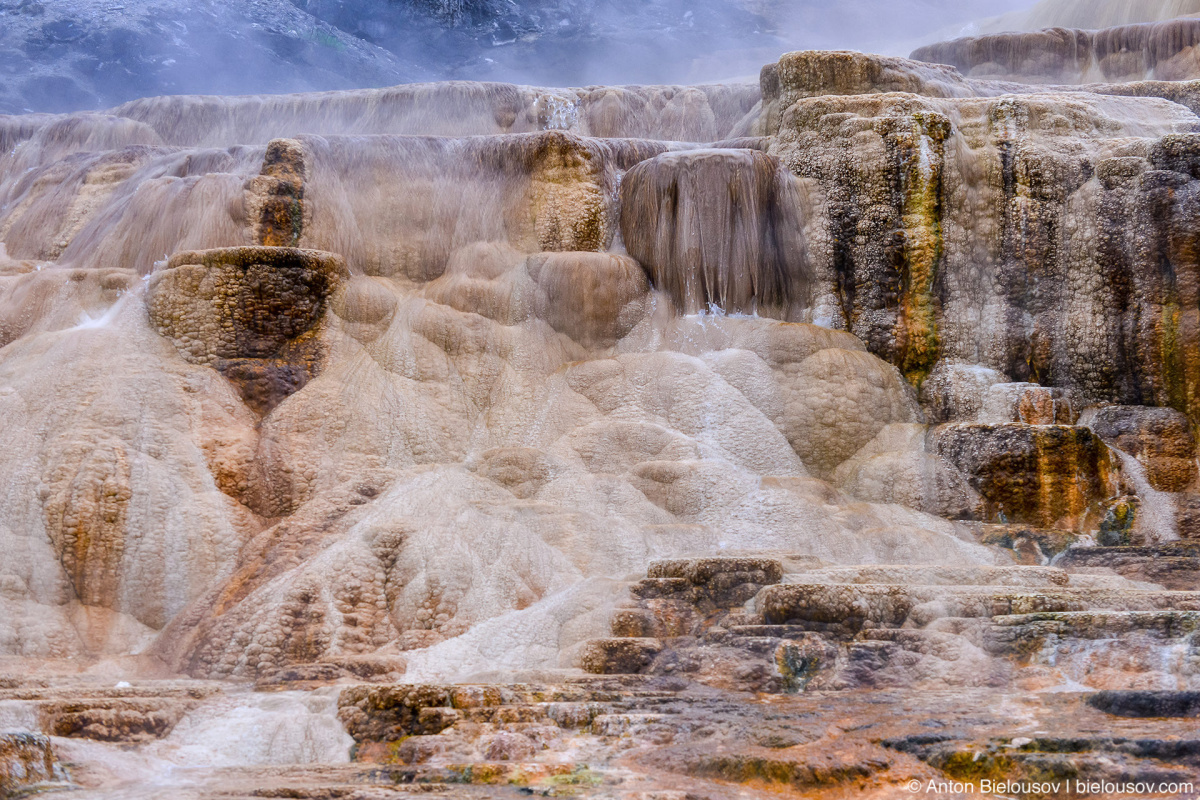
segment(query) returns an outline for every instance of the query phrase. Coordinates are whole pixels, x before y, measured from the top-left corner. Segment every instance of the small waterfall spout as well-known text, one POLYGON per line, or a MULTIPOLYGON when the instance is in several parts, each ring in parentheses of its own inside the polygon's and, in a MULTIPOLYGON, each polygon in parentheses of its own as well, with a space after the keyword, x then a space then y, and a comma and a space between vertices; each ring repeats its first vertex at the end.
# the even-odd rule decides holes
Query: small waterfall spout
POLYGON ((1135 523, 1135 529, 1148 544, 1159 544, 1180 540, 1173 501, 1169 494, 1153 488, 1147 476, 1144 466, 1133 456, 1114 447, 1109 447, 1120 459, 1124 475, 1135 490, 1141 504, 1135 523))

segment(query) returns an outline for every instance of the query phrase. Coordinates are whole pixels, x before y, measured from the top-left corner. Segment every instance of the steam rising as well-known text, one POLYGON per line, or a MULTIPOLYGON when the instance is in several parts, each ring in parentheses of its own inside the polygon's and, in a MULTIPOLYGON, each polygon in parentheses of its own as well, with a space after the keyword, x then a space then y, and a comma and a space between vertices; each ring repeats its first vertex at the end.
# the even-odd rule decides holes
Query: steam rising
POLYGON ((7 0, 0 9, 0 113, 57 112, 107 108, 135 98, 167 94, 253 94, 375 87, 430 80, 489 80, 557 86, 628 83, 693 83, 756 75, 760 67, 789 50, 845 48, 904 54, 948 25, 955 36, 969 21, 1029 6, 1031 0, 800 0, 791 3, 774 0, 595 0, 519 0, 260 0, 252 4, 234 0, 130 0, 118 5, 103 0, 7 0))

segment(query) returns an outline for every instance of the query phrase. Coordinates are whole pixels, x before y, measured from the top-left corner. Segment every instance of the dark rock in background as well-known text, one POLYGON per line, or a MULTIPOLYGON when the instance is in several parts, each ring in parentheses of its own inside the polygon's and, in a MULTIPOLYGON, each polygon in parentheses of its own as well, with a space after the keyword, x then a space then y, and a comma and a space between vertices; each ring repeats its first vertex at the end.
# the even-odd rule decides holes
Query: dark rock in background
POLYGON ((1200 717, 1200 692, 1164 691, 1103 691, 1088 698, 1088 704, 1097 709, 1116 716, 1145 718, 1160 717, 1200 717))
POLYGON ((254 0, 242 3, 209 0, 187 4, 150 0, 73 0, 51 3, 10 0, 0 3, 0 104, 0 112, 19 113, 32 110, 54 112, 104 108, 139 96, 191 93, 291 92, 375 86, 428 78, 434 75, 410 59, 390 53, 321 21, 284 0, 254 0))

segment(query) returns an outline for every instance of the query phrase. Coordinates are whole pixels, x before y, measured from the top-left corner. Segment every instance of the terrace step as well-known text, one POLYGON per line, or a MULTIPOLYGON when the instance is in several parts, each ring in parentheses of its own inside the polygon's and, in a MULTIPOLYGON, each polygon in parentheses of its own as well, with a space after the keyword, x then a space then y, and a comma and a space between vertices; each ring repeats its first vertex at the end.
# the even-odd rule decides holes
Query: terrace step
POLYGON ((922 627, 935 619, 947 617, 970 618, 1028 614, 1040 612, 1080 612, 1099 609, 1117 611, 1154 611, 1163 610, 1200 611, 1200 592, 1187 592, 1059 588, 1039 591, 987 586, 921 586, 893 584, 785 584, 765 588, 755 600, 766 623, 809 626, 814 630, 857 632, 869 623, 873 626, 898 627, 908 624, 922 627))
POLYGON ((906 584, 948 586, 962 586, 966 585, 1048 589, 1067 586, 1070 582, 1070 576, 1065 570, 1054 567, 1030 566, 995 567, 987 566, 892 565, 866 565, 825 568, 786 576, 784 583, 861 584, 906 584))
POLYGON ((716 557, 712 558, 676 559, 651 562, 646 578, 634 586, 632 592, 638 599, 677 599, 699 606, 719 608, 733 608, 743 604, 754 596, 762 586, 776 584, 783 580, 784 570, 783 563, 778 559, 749 557, 716 557))
POLYGON ((1091 568, 1105 568, 1131 580, 1155 583, 1173 590, 1200 590, 1200 542, 1175 542, 1161 545, 1137 547, 1094 547, 1070 549, 1056 559, 1055 564, 1068 571, 1091 568))
MULTIPOLYGON (((984 635, 984 648, 995 654, 1024 654, 1042 646, 1049 640, 1116 640, 1134 635, 1171 643, 1183 643, 1186 637, 1194 637, 1200 630, 1200 612, 1192 611, 1161 610, 1157 611, 1092 611, 1057 613, 1037 613, 993 618, 984 635)), ((1200 647, 1200 641, 1193 641, 1193 649, 1200 647)))

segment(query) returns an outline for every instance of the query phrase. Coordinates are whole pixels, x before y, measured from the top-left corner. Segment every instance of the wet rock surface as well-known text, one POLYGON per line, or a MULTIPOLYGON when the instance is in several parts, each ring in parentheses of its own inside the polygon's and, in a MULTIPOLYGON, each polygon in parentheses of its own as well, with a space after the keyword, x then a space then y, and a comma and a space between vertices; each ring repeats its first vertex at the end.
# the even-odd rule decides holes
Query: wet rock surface
POLYGON ((160 331, 182 348, 186 357, 197 363, 213 365, 218 359, 271 357, 287 343, 309 332, 324 312, 326 299, 335 290, 344 268, 339 258, 330 254, 286 248, 248 247, 176 254, 152 280, 147 297, 151 317, 160 331))
POLYGON ((799 238, 799 201, 792 179, 774 158, 757 151, 714 150, 664 154, 635 166, 621 184, 621 233, 629 253, 647 267, 651 280, 669 294, 681 313, 691 314, 715 307, 731 312, 756 313, 788 320, 806 304, 808 277, 803 243, 799 238))
MULTIPOLYGON (((574 790, 584 797, 615 792, 634 798, 647 787, 719 797, 790 791, 821 797, 852 791, 887 796, 887 791, 902 791, 909 780, 1027 780, 1055 776, 1099 781, 1129 774, 1168 784, 1188 780, 1190 740, 1145 738, 1147 722, 1113 722, 1078 695, 1046 695, 1014 704, 1010 695, 987 695, 1021 716, 1015 725, 977 692, 926 694, 918 705, 889 691, 837 696, 817 692, 773 698, 768 704, 745 695, 719 699, 697 688, 681 689, 626 679, 619 684, 595 679, 548 686, 493 687, 495 704, 465 709, 458 722, 434 736, 417 734, 392 751, 359 744, 365 760, 397 760, 417 782, 436 782, 439 764, 452 764, 474 748, 494 748, 498 739, 524 738, 524 774, 534 792, 565 783, 541 777, 558 747, 571 746, 580 755, 623 751, 624 779, 618 785, 606 768, 591 766, 585 778, 578 767, 557 774, 583 776, 574 790), (927 729, 929 733, 894 735, 908 724, 927 729), (576 705, 589 707, 586 715, 574 716, 565 710, 576 705), (500 727, 508 735, 487 733, 500 727)), ((497 757, 470 773, 480 781, 511 781, 515 771, 497 757)))
POLYGON ((1096 513, 1095 504, 1114 495, 1113 469, 1105 446, 1089 429, 1078 427, 1014 423, 1002 425, 949 425, 938 428, 934 434, 936 452, 966 474, 985 502, 984 513, 987 521, 1024 523, 1047 528, 1075 529, 1088 526, 1087 515, 1096 513))
MULTIPOLYGON (((1150 780, 1164 789, 1193 778, 1192 740, 1177 722, 1115 717, 1091 707, 1084 693, 1035 695, 971 691, 927 692, 917 701, 895 690, 842 694, 811 692, 767 698, 746 694, 717 694, 700 686, 660 679, 562 677, 551 683, 408 687, 437 706, 417 706, 449 724, 433 735, 418 727, 398 728, 377 739, 364 731, 355 739, 353 760, 347 763, 239 766, 219 765, 189 771, 190 783, 176 789, 186 797, 250 797, 264 794, 309 797, 387 797, 401 791, 476 797, 556 796, 641 798, 658 797, 763 798, 793 793, 811 797, 894 796, 915 779, 923 786, 931 781, 1150 780)), ((143 787, 127 775, 108 777, 97 793, 146 798, 162 787, 143 787)), ((102 776, 90 764, 78 763, 76 781, 95 781, 102 776)), ((356 687, 342 689, 341 711, 358 708, 356 687)))
POLYGON ((1103 682, 1117 688, 1127 679, 1154 686, 1192 685, 1200 596, 1196 591, 1164 591, 1152 583, 1133 583, 1111 572, 1103 576, 1062 558, 1065 567, 1003 567, 962 569, 912 566, 836 567, 797 564, 785 573, 782 561, 726 558, 668 562, 653 567, 650 576, 630 587, 633 603, 615 612, 610 625, 615 638, 592 640, 584 650, 583 668, 592 673, 677 676, 728 689, 738 687, 778 693, 824 689, 846 690, 892 686, 1047 686, 1086 670, 1091 686, 1103 682), (737 584, 749 602, 714 602, 713 590, 737 584), (1178 643, 1186 650, 1187 667, 1156 666, 1178 643), (704 576, 704 580, 660 577, 663 572, 704 576))
POLYGON ((968 81, 954 72, 928 76, 916 62, 908 62, 912 83, 906 96, 874 93, 831 95, 814 71, 786 69, 791 62, 823 63, 836 74, 844 54, 793 54, 780 61, 778 110, 759 119, 776 138, 770 152, 819 190, 811 195, 809 257, 817 284, 814 317, 834 319, 864 340, 871 351, 897 365, 914 384, 928 378, 940 359, 995 370, 1009 379, 1069 390, 1081 408, 1099 402, 1172 406, 1184 412, 1190 345, 1163 360, 1163 343, 1191 335, 1186 310, 1176 321, 1168 299, 1191 284, 1184 250, 1171 250, 1172 273, 1136 266, 1160 245, 1183 240, 1170 232, 1186 215, 1187 169, 1171 154, 1192 127, 1181 117, 1181 129, 1165 128, 1143 156, 1108 151, 1103 124, 1086 109, 1092 93, 1034 93, 1032 89, 968 81), (1074 144, 1095 147, 1085 165, 1058 148, 1058 133, 1042 126, 1051 114, 1076 120, 1061 131, 1074 144), (979 202, 988 207, 986 227, 977 225, 979 202), (947 113, 974 118, 950 125, 947 113), (1089 320, 1127 320, 1096 328, 1089 320), (1174 198, 1165 205, 1151 203, 1150 196, 1174 198), (1114 283, 1114 268, 1130 277, 1114 283), (1085 205, 1097 213, 1075 216, 1085 205), (990 166, 977 172, 981 157, 990 166))
POLYGON ((30 733, 0 733, 0 797, 17 796, 19 792, 42 784, 62 782, 66 776, 64 771, 55 758, 50 741, 46 736, 30 733))
POLYGON ((1154 489, 1167 492, 1182 492, 1188 490, 1196 480, 1197 470, 1195 456, 1196 446, 1191 425, 1186 417, 1173 409, 1115 406, 1097 409, 1086 422, 1102 439, 1135 458, 1145 466, 1147 478, 1154 489))
MULTIPOLYGON (((569 782, 550 779, 545 770, 553 763, 556 776, 579 776, 573 790, 582 796, 640 796, 645 787, 712 797, 758 796, 758 792, 801 791, 807 796, 836 796, 849 790, 881 796, 903 789, 909 780, 1039 780, 1043 778, 1102 780, 1131 775, 1168 784, 1190 779, 1191 739, 1173 740, 1165 730, 1183 731, 1179 724, 1113 719, 1092 707, 1092 698, 1080 694, 1016 695, 972 691, 924 693, 917 703, 894 690, 832 695, 813 691, 764 699, 746 695, 715 695, 699 687, 657 679, 576 678, 554 685, 409 687, 440 703, 421 716, 451 723, 432 736, 417 724, 387 733, 402 738, 398 746, 382 747, 389 739, 358 738, 360 760, 408 765, 396 768, 419 783, 434 783, 476 748, 498 757, 521 750, 524 780, 535 793, 569 782), (599 755, 620 753, 625 772, 620 784, 604 766, 565 766, 554 754, 565 747, 597 764, 599 755), (914 726, 925 733, 895 735, 914 726), (508 743, 515 738, 526 742, 518 748, 508 743), (1001 707, 1017 715, 1006 719, 1001 707)), ((470 782, 513 782, 514 771, 503 757, 489 758, 486 766, 477 762, 470 782)), ((359 713, 357 695, 343 695, 343 712, 359 713)))
POLYGON ((170 339, 188 362, 214 367, 238 387, 249 408, 263 415, 304 386, 316 373, 320 358, 314 329, 324 314, 328 297, 336 290, 346 270, 342 260, 333 254, 282 247, 244 247, 175 254, 149 281, 146 300, 152 322, 160 333, 170 339))
POLYGON ((529 794, 617 797, 893 796, 913 779, 1191 780, 1197 769, 1188 698, 1200 688, 1196 458, 1200 325, 1195 214, 1199 117, 1160 81, 1050 89, 981 80, 942 66, 854 53, 788 53, 750 85, 549 88, 456 82, 320 95, 146 98, 101 114, 0 119, 0 486, 0 656, 35 677, 0 681, 0 730, 43 736, 76 785, 100 798, 178 786, 182 796, 376 797, 403 785, 477 797, 529 794))
POLYGON ((1190 542, 1181 542, 1176 544, 1144 547, 1074 548, 1064 553, 1059 561, 1063 566, 1104 568, 1132 579, 1157 583, 1170 588, 1190 589, 1195 587, 1200 567, 1200 547, 1190 542))

